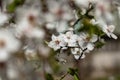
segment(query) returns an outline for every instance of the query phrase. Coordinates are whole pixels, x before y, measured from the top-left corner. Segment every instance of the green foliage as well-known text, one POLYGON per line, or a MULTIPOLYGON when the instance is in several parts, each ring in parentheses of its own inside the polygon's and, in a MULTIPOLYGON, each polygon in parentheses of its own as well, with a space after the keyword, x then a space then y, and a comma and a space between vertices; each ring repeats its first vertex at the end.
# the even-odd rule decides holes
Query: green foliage
POLYGON ((95 44, 96 49, 97 48, 101 48, 105 43, 101 41, 97 41, 95 44))
POLYGON ((74 76, 74 75, 77 71, 77 69, 69 68, 68 71, 69 74, 73 76, 74 76))
POLYGON ((60 65, 58 64, 58 60, 57 62, 55 58, 54 58, 56 54, 57 53, 53 50, 51 50, 50 55, 48 59, 49 61, 47 62, 49 62, 52 69, 56 74, 59 70, 60 69, 60 65))
POLYGON ((79 33, 84 31, 85 32, 89 32, 87 33, 91 36, 94 34, 99 35, 97 36, 102 37, 104 34, 104 32, 96 25, 91 24, 89 19, 83 19, 82 21, 78 22, 75 26, 75 33, 78 34, 79 34, 79 33))
POLYGON ((79 29, 79 33, 80 32, 84 31, 89 33, 90 37, 91 36, 94 34, 95 34, 101 37, 102 36, 104 35, 104 32, 96 25, 91 24, 89 19, 84 19, 82 20, 83 26, 79 29))
MULTIPOLYGON (((101 30, 99 26, 91 24, 90 21, 90 19, 86 18, 80 21, 76 24, 74 29, 76 30, 74 32, 79 35, 81 31, 82 32, 85 31, 83 32, 88 32, 88 33, 91 38, 93 34, 95 34, 99 36, 97 37, 101 37, 105 35, 105 33, 101 30)), ((96 48, 101 48, 105 43, 99 40, 99 41, 96 42, 95 45, 96 48)))
POLYGON ((15 11, 17 7, 23 4, 25 0, 14 0, 12 3, 7 6, 8 13, 9 11, 11 13, 15 11))
POLYGON ((79 80, 79 77, 76 75, 74 75, 74 80, 79 80))
POLYGON ((120 75, 118 76, 115 77, 116 80, 120 80, 120 75))
POLYGON ((51 74, 47 73, 45 76, 46 80, 54 80, 53 76, 51 74))
POLYGON ((69 68, 68 71, 68 73, 74 77, 74 80, 80 80, 78 74, 78 70, 77 69, 69 68))

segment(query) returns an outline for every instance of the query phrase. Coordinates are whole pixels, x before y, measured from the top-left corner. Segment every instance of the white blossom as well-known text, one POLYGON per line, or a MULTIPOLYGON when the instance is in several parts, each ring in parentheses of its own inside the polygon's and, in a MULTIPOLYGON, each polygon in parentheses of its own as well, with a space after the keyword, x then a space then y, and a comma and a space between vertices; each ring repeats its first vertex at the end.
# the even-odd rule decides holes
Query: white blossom
MULTIPOLYGON (((82 51, 80 48, 74 48, 72 49, 71 50, 72 55, 73 54, 75 59, 79 59, 81 55, 82 51)), ((83 54, 81 58, 81 59, 84 58, 85 58, 85 54, 83 54)))
POLYGON ((110 26, 105 25, 103 28, 103 30, 107 35, 108 37, 112 38, 117 39, 117 37, 114 33, 113 35, 113 32, 115 28, 115 26, 113 25, 108 25, 110 26))
POLYGON ((48 42, 50 43, 47 45, 55 50, 57 50, 61 48, 61 47, 65 47, 66 46, 66 42, 64 42, 62 35, 58 36, 58 37, 54 35, 52 35, 52 41, 48 42))
POLYGON ((76 43, 78 36, 77 35, 72 32, 74 31, 69 31, 65 33, 65 37, 64 38, 65 42, 67 42, 68 46, 76 46, 77 44, 76 43))
POLYGON ((115 29, 115 26, 113 25, 107 25, 107 23, 104 23, 106 22, 102 19, 100 19, 97 21, 92 20, 91 22, 92 24, 96 24, 99 25, 102 30, 105 34, 107 34, 108 37, 112 38, 117 39, 117 36, 113 33, 115 29))
POLYGON ((36 51, 33 49, 29 49, 27 48, 24 53, 25 53, 25 56, 27 60, 29 60, 34 59, 37 55, 36 51))
POLYGON ((91 38, 87 33, 83 33, 79 36, 78 43, 81 47, 81 48, 86 49, 88 49, 86 51, 88 52, 93 50, 95 45, 94 46, 94 41, 95 43, 98 39, 98 36, 94 34, 94 36, 93 34, 91 38))

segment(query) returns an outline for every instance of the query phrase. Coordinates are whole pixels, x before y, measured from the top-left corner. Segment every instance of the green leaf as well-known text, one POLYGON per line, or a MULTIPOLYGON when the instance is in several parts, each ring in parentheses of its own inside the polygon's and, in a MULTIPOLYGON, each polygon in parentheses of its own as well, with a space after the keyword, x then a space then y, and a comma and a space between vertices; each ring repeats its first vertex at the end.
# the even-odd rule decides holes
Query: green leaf
POLYGON ((80 80, 78 74, 78 70, 77 69, 69 68, 68 71, 68 73, 74 77, 74 80, 80 80))
POLYGON ((87 33, 91 36, 94 34, 98 35, 100 37, 104 35, 104 33, 99 27, 99 26, 91 24, 89 19, 83 19, 82 22, 83 26, 81 26, 81 28, 77 31, 81 32, 86 31, 84 32, 89 32, 87 33))
POLYGON ((75 70, 71 68, 69 68, 68 71, 69 74, 73 76, 74 76, 75 72, 75 70))
POLYGON ((101 48, 105 43, 101 41, 97 41, 95 44, 96 49, 97 48, 101 48))
POLYGON ((80 80, 77 74, 74 75, 74 80, 80 80))
POLYGON ((69 74, 73 76, 74 76, 74 73, 75 75, 78 70, 77 69, 69 68, 68 71, 69 74))
POLYGON ((48 45, 50 43, 48 41, 44 41, 44 43, 48 45))
POLYGON ((53 76, 50 74, 48 73, 45 75, 46 79, 47 80, 54 80, 53 76))
POLYGON ((15 11, 17 7, 23 4, 25 0, 14 0, 11 4, 7 5, 7 11, 11 13, 15 11))

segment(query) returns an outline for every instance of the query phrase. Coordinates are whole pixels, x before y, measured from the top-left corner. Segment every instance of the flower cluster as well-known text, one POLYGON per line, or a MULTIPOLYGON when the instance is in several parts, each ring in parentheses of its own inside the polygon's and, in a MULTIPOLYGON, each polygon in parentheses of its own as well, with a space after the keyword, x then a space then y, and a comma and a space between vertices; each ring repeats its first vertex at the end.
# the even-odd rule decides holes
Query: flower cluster
POLYGON ((62 50, 63 49, 64 50, 70 48, 71 50, 71 54, 73 54, 76 60, 77 59, 83 58, 86 56, 82 53, 87 53, 93 50, 95 46, 94 43, 98 40, 98 36, 94 34, 92 37, 88 37, 90 36, 86 33, 82 33, 78 35, 76 34, 75 34, 73 30, 70 30, 65 33, 66 34, 61 33, 59 33, 61 34, 57 36, 53 35, 52 36, 52 41, 49 42, 48 46, 52 48, 56 51, 57 50, 62 50))

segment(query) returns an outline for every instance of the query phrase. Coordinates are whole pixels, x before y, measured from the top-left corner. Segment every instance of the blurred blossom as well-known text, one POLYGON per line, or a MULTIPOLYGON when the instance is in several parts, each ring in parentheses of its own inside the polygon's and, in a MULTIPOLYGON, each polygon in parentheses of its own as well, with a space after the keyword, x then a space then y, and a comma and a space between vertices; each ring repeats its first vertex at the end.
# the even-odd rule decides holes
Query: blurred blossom
POLYGON ((75 20, 75 16, 74 12, 70 7, 66 0, 57 1, 55 0, 50 0, 52 1, 47 0, 48 6, 48 10, 49 8, 50 12, 47 12, 47 16, 45 13, 46 22, 47 20, 48 24, 52 24, 52 27, 51 25, 47 25, 48 30, 49 28, 52 29, 50 28, 55 28, 58 32, 62 32, 66 30, 64 29, 68 29, 69 21, 74 20, 75 20))
POLYGON ((67 28, 68 30, 68 25, 66 21, 58 21, 60 22, 56 22, 56 28, 57 32, 64 32, 67 28))
POLYGON ((0 62, 4 62, 7 61, 10 56, 11 55, 7 52, 3 50, 0 50, 0 62))
POLYGON ((43 39, 45 34, 43 29, 41 29, 37 26, 39 26, 39 21, 38 23, 39 19, 39 11, 38 10, 30 9, 31 10, 27 9, 29 10, 25 10, 25 12, 20 13, 22 14, 18 13, 21 17, 22 16, 21 18, 20 16, 20 20, 18 16, 18 19, 16 29, 19 36, 21 36, 25 35, 26 37, 33 38, 39 38, 43 39))
POLYGON ((66 0, 57 1, 55 0, 50 0, 52 1, 47 0, 48 6, 49 9, 52 14, 54 14, 54 15, 57 19, 58 20, 62 19, 63 20, 68 20, 66 21, 73 19, 74 19, 74 14, 66 0), (53 6, 53 4, 54 4, 54 5, 53 6))
POLYGON ((25 52, 26 59, 29 60, 35 59, 37 55, 36 51, 31 49, 26 49, 25 52))
POLYGON ((48 23, 46 24, 46 28, 51 30, 54 29, 55 29, 56 25, 55 21, 54 23, 48 23))
POLYGON ((91 0, 75 0, 75 3, 79 6, 84 8, 88 8, 89 4, 89 1, 91 0))
POLYGON ((0 10, 0 25, 2 25, 7 22, 9 18, 8 14, 5 13, 0 10))
POLYGON ((12 65, 8 65, 7 70, 7 76, 10 80, 17 79, 20 74, 19 73, 17 69, 12 65))
POLYGON ((117 7, 119 16, 120 18, 120 7, 117 7))
POLYGON ((46 58, 50 56, 50 54, 49 51, 50 53, 50 48, 47 47, 43 45, 40 45, 38 49, 39 51, 39 55, 46 58))
POLYGON ((20 21, 25 20, 23 19, 30 21, 28 22, 32 22, 29 24, 35 23, 33 24, 37 23, 38 18, 39 20, 40 13, 39 15, 40 11, 41 10, 38 10, 33 7, 34 8, 30 7, 30 8, 25 7, 21 7, 17 9, 16 12, 17 18, 16 16, 18 22, 20 19, 20 21), (21 13, 21 11, 22 11, 22 12, 21 13))
POLYGON ((106 22, 111 23, 114 19, 112 13, 111 15, 110 3, 109 3, 105 1, 101 1, 97 3, 95 11, 95 15, 96 19, 99 19, 97 20, 102 19, 106 22))
POLYGON ((1 52, 0 56, 1 54, 0 58, 1 56, 0 61, 5 61, 9 58, 10 54, 11 53, 15 52, 20 48, 20 44, 19 40, 16 39, 10 31, 3 29, 4 30, 0 30, 0 54, 1 52), (14 45, 13 46, 13 44, 14 44, 14 45))
POLYGON ((55 16, 51 13, 44 13, 44 17, 46 22, 51 23, 55 22, 56 20, 56 16, 55 16))

